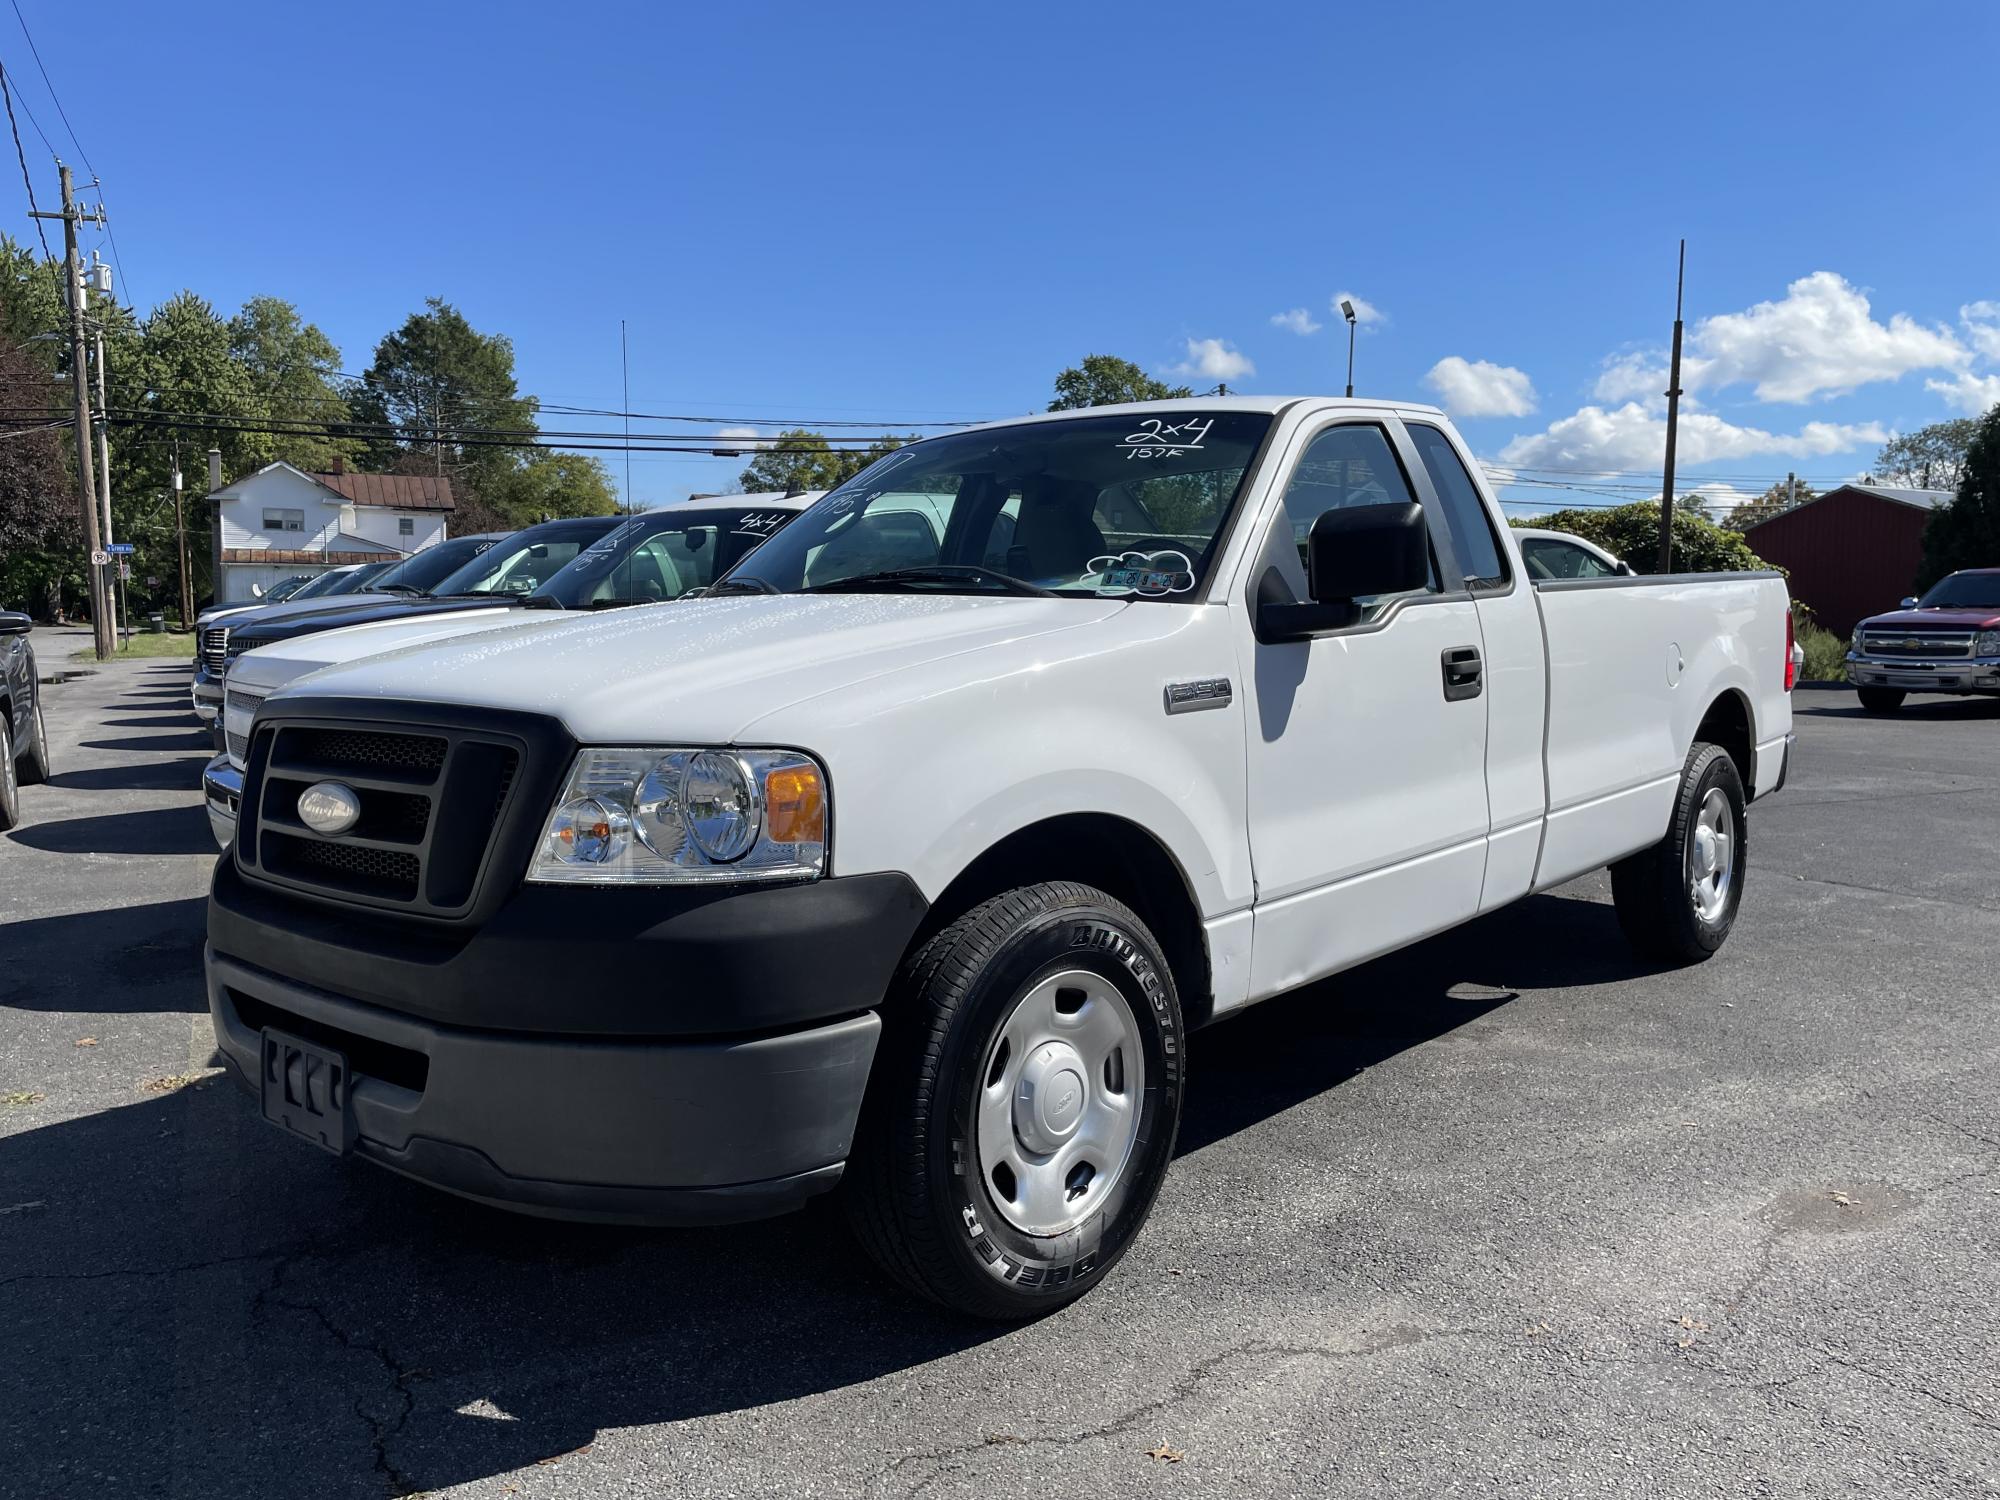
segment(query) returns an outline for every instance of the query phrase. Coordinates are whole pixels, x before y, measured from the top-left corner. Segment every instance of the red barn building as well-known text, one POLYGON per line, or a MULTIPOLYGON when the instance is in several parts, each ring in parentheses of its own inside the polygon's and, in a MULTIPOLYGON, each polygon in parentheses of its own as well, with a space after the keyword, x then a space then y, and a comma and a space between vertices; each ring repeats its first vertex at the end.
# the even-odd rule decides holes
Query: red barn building
POLYGON ((1746 529, 1745 539, 1760 558, 1788 572, 1792 596, 1808 605, 1821 626, 1845 636, 1862 619, 1893 608, 1911 592, 1922 559, 1922 534, 1932 509, 1953 499, 1952 491, 1898 488, 1866 484, 1846 484, 1746 529))

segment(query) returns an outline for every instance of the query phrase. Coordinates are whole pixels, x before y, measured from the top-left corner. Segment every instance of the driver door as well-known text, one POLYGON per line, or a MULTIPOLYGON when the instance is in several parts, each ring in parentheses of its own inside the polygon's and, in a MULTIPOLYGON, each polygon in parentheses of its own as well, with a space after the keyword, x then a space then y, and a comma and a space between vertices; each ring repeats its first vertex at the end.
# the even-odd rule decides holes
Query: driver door
MULTIPOLYGON (((1249 642, 1248 823, 1255 882, 1251 999, 1306 983, 1471 917, 1478 909, 1490 826, 1484 769, 1487 720, 1484 692, 1466 692, 1465 663, 1479 661, 1484 645, 1477 609, 1458 574, 1442 517, 1427 514, 1433 575, 1421 591, 1364 601, 1360 623, 1303 642, 1249 642)), ((1253 619, 1259 586, 1272 571, 1294 600, 1306 600, 1305 541, 1316 518, 1330 507, 1417 501, 1416 458, 1398 421, 1373 413, 1339 416, 1295 438, 1292 462, 1247 583, 1253 619)))

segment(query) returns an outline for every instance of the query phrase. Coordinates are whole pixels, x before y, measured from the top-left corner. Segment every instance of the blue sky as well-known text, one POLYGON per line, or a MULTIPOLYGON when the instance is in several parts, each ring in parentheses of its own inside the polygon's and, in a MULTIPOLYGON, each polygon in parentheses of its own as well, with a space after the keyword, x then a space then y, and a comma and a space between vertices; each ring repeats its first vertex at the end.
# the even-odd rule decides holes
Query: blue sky
MULTIPOLYGON (((1655 469, 1676 237, 1687 235, 1692 404, 1683 419, 1683 471, 1694 483, 1754 490, 1790 469, 1826 481, 1865 469, 1882 436, 2000 400, 2000 105, 1980 70, 2000 49, 2000 8, 1989 4, 1626 6, 661 6, 80 4, 19 0, 64 107, 103 183, 131 300, 143 308, 186 285, 228 311, 256 292, 289 297, 363 369, 376 339, 435 293, 516 344, 522 387, 556 403, 617 407, 619 318, 629 322, 633 406, 752 422, 801 418, 951 421, 1041 408, 1056 370, 1090 352, 1116 353, 1200 387, 1337 392, 1345 378, 1340 292, 1380 312, 1359 337, 1360 392, 1450 402, 1481 457, 1548 484, 1642 487, 1655 469)), ((632 469, 642 503, 724 485, 741 462, 642 454, 632 469)), ((69 142, 12 15, 0 11, 0 61, 53 142, 69 142)), ((22 119, 38 192, 54 196, 47 151, 22 119)), ((19 200, 3 219, 17 239, 31 234, 19 200)), ((1516 489, 1546 503, 1606 496, 1516 489)))

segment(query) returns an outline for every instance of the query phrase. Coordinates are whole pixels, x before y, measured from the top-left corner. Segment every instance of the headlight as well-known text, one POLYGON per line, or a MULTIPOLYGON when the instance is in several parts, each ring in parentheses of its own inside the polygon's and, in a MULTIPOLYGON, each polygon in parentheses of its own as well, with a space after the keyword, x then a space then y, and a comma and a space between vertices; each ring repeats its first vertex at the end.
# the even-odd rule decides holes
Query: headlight
POLYGON ((1854 654, 1859 655, 1863 653, 1862 634, 1862 629, 1858 624, 1851 633, 1849 650, 1854 654))
POLYGON ((1982 657, 2000 656, 2000 630, 1985 630, 1978 634, 1975 645, 1975 655, 1982 657))
POLYGON ((528 875, 530 881, 558 883, 670 883, 815 878, 824 873, 830 812, 825 773, 810 756, 787 750, 617 748, 581 750, 547 822, 528 875))

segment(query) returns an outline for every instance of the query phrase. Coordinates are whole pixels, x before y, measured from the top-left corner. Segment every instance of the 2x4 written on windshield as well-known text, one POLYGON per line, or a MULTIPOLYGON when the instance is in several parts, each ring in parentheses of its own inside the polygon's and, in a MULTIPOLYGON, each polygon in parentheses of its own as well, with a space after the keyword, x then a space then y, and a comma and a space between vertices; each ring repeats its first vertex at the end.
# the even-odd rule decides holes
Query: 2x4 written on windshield
POLYGON ((1142 421, 1138 430, 1124 437, 1118 446, 1125 451, 1128 460, 1139 459, 1177 458, 1200 450, 1213 424, 1213 418, 1190 418, 1170 425, 1160 418, 1147 418, 1142 421))

